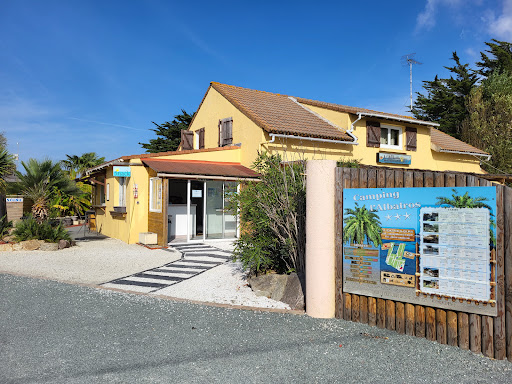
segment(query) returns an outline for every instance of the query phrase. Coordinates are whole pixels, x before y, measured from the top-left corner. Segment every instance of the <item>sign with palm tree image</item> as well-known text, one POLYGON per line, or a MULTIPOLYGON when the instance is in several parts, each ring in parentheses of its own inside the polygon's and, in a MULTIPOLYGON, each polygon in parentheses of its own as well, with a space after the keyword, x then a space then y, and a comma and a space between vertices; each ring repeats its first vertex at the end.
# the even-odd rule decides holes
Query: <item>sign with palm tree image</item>
POLYGON ((491 282, 496 235, 495 223, 496 201, 496 187, 464 187, 444 188, 402 188, 344 189, 343 208, 343 281, 345 292, 489 315, 494 315, 493 299, 495 295, 491 282), (453 300, 439 300, 442 296, 453 300), (475 303, 486 303, 477 307, 475 303))

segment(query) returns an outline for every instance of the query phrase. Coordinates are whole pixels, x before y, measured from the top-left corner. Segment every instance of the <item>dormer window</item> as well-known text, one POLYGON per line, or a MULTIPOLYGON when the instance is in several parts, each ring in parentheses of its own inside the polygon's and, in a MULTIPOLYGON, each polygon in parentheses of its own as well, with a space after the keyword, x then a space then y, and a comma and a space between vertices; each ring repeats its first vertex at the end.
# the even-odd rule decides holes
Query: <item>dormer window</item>
POLYGON ((397 149, 402 150, 402 128, 400 127, 381 124, 380 133, 380 147, 383 148, 397 149))

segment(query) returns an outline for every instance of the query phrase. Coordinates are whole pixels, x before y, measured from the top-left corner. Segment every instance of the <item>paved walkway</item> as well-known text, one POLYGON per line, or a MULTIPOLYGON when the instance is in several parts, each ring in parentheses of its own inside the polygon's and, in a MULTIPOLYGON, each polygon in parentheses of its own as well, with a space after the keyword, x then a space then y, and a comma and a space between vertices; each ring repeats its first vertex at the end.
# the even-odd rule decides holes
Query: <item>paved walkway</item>
POLYGON ((181 259, 161 266, 140 272, 104 283, 102 286, 108 288, 114 288, 129 291, 148 293, 152 293, 191 278, 200 274, 230 260, 232 256, 230 252, 223 250, 204 244, 197 244, 184 243, 180 244, 172 244, 171 248, 181 253, 181 259))

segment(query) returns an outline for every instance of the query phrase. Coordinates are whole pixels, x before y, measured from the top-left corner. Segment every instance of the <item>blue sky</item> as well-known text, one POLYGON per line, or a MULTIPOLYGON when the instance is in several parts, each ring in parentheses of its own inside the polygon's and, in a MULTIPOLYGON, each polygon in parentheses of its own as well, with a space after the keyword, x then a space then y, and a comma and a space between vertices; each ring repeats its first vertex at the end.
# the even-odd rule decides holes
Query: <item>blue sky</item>
POLYGON ((474 63, 490 38, 512 41, 512 0, 480 0, 366 1, 344 2, 260 1, 256 2, 133 0, 128 1, 0 0, 0 130, 6 134, 11 152, 20 154, 21 160, 48 157, 55 160, 63 159, 66 155, 94 151, 108 159, 144 152, 138 143, 154 137, 151 121, 162 123, 169 120, 183 108, 189 112, 196 110, 210 82, 214 81, 256 89, 396 113, 406 114, 409 100, 409 69, 401 64, 401 56, 413 52, 422 64, 414 67, 414 91, 421 91, 421 80, 431 80, 437 74, 444 76, 452 51, 456 50, 463 62, 474 63))

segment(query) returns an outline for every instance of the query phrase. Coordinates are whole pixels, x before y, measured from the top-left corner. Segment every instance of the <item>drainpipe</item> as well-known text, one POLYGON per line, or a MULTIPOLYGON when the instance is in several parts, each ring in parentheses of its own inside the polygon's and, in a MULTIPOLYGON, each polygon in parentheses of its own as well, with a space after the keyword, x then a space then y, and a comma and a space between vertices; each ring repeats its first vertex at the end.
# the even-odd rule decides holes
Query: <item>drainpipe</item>
MULTIPOLYGON (((350 134, 354 131, 355 127, 354 127, 357 122, 362 119, 362 113, 358 113, 358 119, 357 119, 352 123, 350 129, 346 132, 350 134)), ((357 141, 357 138, 356 139, 357 141)))
POLYGON ((354 141, 344 141, 329 139, 325 139, 309 137, 297 136, 293 135, 279 134, 272 134, 274 133, 269 134, 272 138, 272 140, 266 143, 270 143, 274 142, 276 137, 283 138, 287 138, 301 140, 313 141, 320 142, 325 142, 341 144, 349 144, 356 145, 358 144, 357 139, 355 136, 347 131, 348 134, 353 138, 354 138, 354 141))

